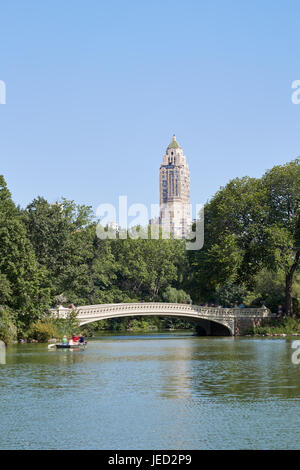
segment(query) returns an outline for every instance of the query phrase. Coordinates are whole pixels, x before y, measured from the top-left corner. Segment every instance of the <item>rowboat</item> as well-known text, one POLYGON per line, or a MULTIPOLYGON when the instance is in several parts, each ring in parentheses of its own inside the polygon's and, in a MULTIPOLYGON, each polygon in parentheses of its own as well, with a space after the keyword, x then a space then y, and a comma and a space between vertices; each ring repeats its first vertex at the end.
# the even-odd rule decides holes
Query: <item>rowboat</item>
POLYGON ((48 349, 50 349, 56 347, 56 349, 85 349, 87 344, 86 340, 85 342, 81 343, 73 344, 57 343, 49 345, 48 344, 48 349))
POLYGON ((87 344, 87 342, 83 342, 85 343, 80 343, 72 345, 68 344, 62 344, 64 343, 57 344, 55 345, 57 349, 66 349, 85 348, 87 344))

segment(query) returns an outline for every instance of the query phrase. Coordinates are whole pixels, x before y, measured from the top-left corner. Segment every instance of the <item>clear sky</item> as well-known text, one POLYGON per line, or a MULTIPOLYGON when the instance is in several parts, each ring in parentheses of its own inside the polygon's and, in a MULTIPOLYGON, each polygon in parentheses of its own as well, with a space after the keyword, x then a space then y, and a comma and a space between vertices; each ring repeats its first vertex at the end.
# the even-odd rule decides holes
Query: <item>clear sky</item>
POLYGON ((158 202, 158 173, 163 154, 174 132, 184 151, 191 171, 191 199, 193 204, 204 202, 233 177, 248 175, 258 177, 275 164, 282 164, 300 155, 300 107, 291 103, 292 82, 300 78, 299 22, 300 6, 298 1, 236 0, 181 0, 91 0, 77 1, 3 0, 0 6, 0 80, 5 81, 7 89, 7 105, 0 105, 0 173, 4 174, 16 203, 25 206, 36 196, 42 195, 52 202, 63 196, 96 207, 101 203, 115 203, 119 195, 128 195, 128 201, 148 204, 158 202))

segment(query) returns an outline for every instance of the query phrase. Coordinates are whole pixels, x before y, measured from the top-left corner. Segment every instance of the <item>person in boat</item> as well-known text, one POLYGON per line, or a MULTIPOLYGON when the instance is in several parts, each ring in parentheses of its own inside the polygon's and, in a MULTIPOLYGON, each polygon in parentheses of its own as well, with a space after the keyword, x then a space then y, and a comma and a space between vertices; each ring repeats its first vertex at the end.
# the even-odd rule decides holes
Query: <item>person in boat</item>
POLYGON ((78 343, 79 337, 75 335, 71 335, 73 336, 69 339, 68 344, 71 346, 77 345, 78 343))
POLYGON ((79 341, 80 344, 84 344, 85 342, 85 338, 81 335, 83 334, 80 334, 79 341))
POLYGON ((62 344, 68 344, 68 340, 66 335, 64 335, 62 339, 62 344))

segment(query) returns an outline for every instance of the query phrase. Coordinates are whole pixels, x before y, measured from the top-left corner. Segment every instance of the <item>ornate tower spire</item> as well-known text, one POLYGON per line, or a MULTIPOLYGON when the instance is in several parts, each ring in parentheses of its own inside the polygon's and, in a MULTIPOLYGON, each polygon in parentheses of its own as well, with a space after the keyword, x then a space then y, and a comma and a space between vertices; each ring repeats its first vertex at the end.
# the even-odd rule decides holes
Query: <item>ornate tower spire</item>
POLYGON ((179 238, 186 237, 191 224, 190 211, 190 178, 189 169, 181 147, 178 143, 174 134, 171 141, 166 150, 160 170, 160 223, 165 231, 169 231, 175 238, 179 238))

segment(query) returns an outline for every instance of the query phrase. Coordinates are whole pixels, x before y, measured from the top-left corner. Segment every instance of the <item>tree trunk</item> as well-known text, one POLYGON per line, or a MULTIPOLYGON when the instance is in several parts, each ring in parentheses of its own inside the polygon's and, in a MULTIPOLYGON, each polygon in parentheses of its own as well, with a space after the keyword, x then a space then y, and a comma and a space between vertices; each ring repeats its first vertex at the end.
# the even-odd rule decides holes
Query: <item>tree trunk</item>
POLYGON ((292 278, 289 271, 289 273, 286 276, 285 295, 285 311, 286 315, 291 316, 293 315, 293 305, 291 292, 292 288, 292 278))
POLYGON ((285 307, 286 313, 288 316, 292 316, 293 314, 292 290, 293 282, 293 277, 297 267, 299 260, 300 253, 299 250, 296 254, 295 261, 291 267, 290 271, 288 272, 286 276, 285 295, 285 307))

